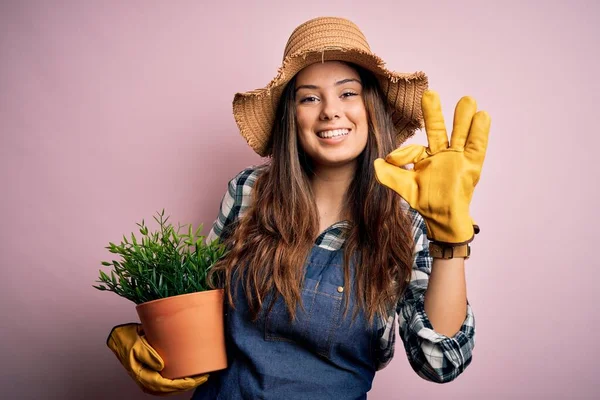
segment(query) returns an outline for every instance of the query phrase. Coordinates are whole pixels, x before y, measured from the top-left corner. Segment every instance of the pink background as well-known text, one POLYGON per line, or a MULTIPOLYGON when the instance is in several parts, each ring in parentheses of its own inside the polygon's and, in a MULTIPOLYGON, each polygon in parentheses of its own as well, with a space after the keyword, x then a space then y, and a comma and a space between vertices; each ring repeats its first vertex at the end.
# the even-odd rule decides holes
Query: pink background
MULTIPOLYGON (((112 325, 137 320, 132 302, 92 289, 101 261, 111 256, 103 247, 135 229, 135 223, 164 207, 174 221, 212 224, 228 180, 245 166, 259 162, 237 131, 230 108, 234 93, 262 87, 275 75, 288 36, 297 24, 319 15, 341 15, 353 20, 363 29, 375 53, 383 57, 392 70, 428 72, 431 87, 440 92, 447 122, 451 121, 454 104, 462 95, 471 94, 493 117, 487 161, 472 204, 472 213, 482 228, 468 266, 469 298, 476 313, 478 338, 472 365, 453 383, 439 386, 420 379, 409 367, 401 345, 392 364, 377 375, 369 399, 457 398, 466 399, 594 398, 600 394, 597 372, 599 355, 598 269, 597 245, 599 168, 593 152, 600 147, 597 118, 600 88, 598 3, 593 1, 528 1, 460 1, 278 2, 126 1, 1 2, 0 11, 0 168, 3 216, 0 228, 1 398, 114 399, 146 399, 104 344, 112 325)), ((423 131, 413 141, 425 144, 423 131)))

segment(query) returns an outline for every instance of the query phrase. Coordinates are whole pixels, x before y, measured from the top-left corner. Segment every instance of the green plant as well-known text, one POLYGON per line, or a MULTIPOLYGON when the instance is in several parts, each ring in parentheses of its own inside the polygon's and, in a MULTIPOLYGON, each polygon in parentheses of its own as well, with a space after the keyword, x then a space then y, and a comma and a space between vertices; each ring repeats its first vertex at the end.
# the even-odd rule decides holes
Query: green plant
POLYGON ((108 250, 112 253, 120 256, 122 260, 102 261, 102 266, 113 267, 109 275, 100 269, 99 285, 92 287, 104 291, 111 291, 138 304, 153 300, 183 294, 208 290, 206 279, 207 273, 214 264, 226 254, 225 246, 216 240, 211 243, 205 243, 205 237, 200 235, 202 224, 194 232, 191 225, 178 226, 177 231, 168 221, 169 217, 164 218, 164 209, 153 218, 159 223, 158 231, 150 232, 144 222, 136 223, 142 236, 139 240, 132 232, 130 241, 124 234, 121 244, 109 243, 108 250), (181 229, 187 227, 187 233, 180 233, 181 229))

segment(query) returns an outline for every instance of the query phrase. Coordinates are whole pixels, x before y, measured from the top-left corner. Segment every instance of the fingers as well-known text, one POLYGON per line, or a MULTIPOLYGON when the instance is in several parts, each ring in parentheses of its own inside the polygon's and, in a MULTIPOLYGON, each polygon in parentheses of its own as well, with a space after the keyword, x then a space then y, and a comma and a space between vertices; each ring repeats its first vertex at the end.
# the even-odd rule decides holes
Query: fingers
POLYGON ((411 145, 407 145, 392 152, 386 156, 385 160, 389 163, 398 167, 404 166, 408 164, 415 164, 420 161, 428 157, 427 150, 424 146, 415 144, 411 145))
POLYGON ((377 179, 379 183, 393 190, 397 193, 413 207, 415 205, 417 198, 417 191, 418 189, 415 178, 415 172, 410 170, 404 170, 393 165, 380 158, 380 159, 375 160, 374 165, 377 179))
POLYGON ((193 388, 200 385, 204 383, 208 380, 209 376, 208 374, 204 374, 204 375, 197 376, 186 378, 185 379, 187 384, 189 385, 193 388))
POLYGON ((455 109, 453 125, 453 129, 451 137, 451 148, 462 151, 464 149, 473 118, 477 110, 477 104, 474 98, 466 96, 459 100, 455 109))
POLYGON ((208 380, 209 374, 205 374, 203 375, 195 376, 172 380, 167 380, 171 386, 179 391, 185 391, 190 390, 204 383, 208 380))
POLYGON ((488 141, 491 119, 488 113, 484 111, 479 111, 474 115, 471 127, 464 150, 466 157, 477 165, 482 165, 485 157, 488 141))
POLYGON ((181 392, 191 390, 207 381, 210 376, 207 374, 171 380, 163 377, 158 372, 141 368, 137 375, 138 379, 137 381, 141 388, 147 393, 154 395, 162 395, 181 392))
POLYGON ((158 372, 141 368, 137 374, 137 382, 144 392, 154 395, 162 395, 181 392, 191 390, 207 381, 210 376, 207 374, 171 380, 163 377, 158 372))
POLYGON ((209 374, 203 375, 172 380, 170 381, 170 385, 175 388, 179 391, 185 391, 190 390, 204 383, 208 380, 209 374))
POLYGON ((162 377, 159 372, 143 368, 137 371, 137 382, 145 392, 154 395, 162 395, 184 391, 194 388, 190 383, 186 382, 187 378, 172 380, 162 377))
POLYGON ((448 148, 448 139, 439 96, 436 92, 428 90, 423 94, 422 101, 422 107, 426 131, 430 153, 434 154, 440 151, 448 148))

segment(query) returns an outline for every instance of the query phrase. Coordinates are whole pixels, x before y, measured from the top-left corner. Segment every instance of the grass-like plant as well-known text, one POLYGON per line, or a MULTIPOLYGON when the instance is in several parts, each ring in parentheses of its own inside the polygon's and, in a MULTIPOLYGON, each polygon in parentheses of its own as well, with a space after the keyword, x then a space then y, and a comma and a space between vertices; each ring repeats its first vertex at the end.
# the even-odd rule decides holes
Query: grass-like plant
POLYGON ((150 232, 144 222, 136 223, 142 236, 138 239, 133 232, 130 240, 123 234, 123 241, 118 245, 110 242, 107 248, 111 253, 121 256, 121 260, 102 261, 102 266, 113 267, 109 275, 101 270, 97 286, 92 286, 99 290, 113 292, 138 304, 172 296, 208 290, 206 279, 207 273, 214 264, 226 254, 225 246, 217 240, 205 244, 205 237, 201 236, 202 224, 194 231, 191 225, 178 225, 177 230, 168 221, 169 217, 164 218, 164 209, 154 217, 159 225, 158 231, 150 232), (187 232, 180 233, 181 229, 187 227, 187 232))

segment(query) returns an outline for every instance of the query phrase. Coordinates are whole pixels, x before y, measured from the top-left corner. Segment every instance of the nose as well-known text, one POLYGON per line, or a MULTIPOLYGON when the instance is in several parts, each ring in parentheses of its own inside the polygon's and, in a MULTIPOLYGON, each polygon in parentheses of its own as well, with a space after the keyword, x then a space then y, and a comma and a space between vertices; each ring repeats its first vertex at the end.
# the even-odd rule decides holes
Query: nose
POLYGON ((322 103, 322 107, 320 115, 320 120, 325 121, 336 119, 340 119, 341 109, 338 98, 334 98, 332 99, 323 99, 322 103))

